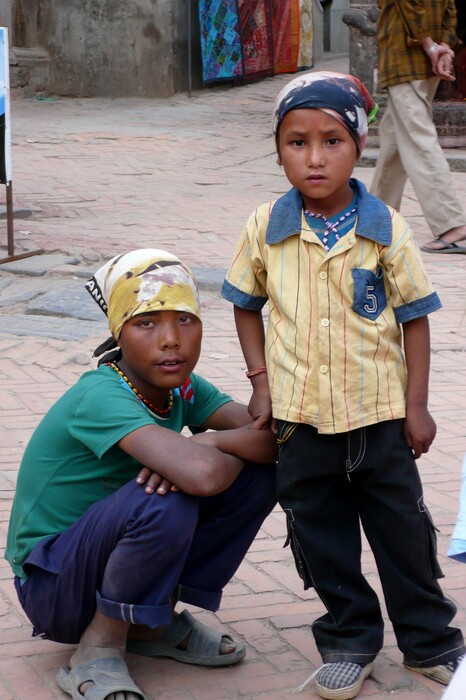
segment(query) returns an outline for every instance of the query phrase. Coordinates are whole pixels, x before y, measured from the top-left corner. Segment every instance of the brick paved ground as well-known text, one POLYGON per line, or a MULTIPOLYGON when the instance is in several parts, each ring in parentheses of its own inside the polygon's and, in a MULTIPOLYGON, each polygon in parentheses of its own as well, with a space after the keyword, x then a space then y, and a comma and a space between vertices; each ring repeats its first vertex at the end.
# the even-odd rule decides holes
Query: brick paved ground
MULTIPOLYGON (((60 252, 77 257, 78 265, 59 265, 41 278, 41 284, 55 290, 73 282, 103 258, 137 247, 163 247, 178 253, 193 267, 222 272, 228 265, 240 227, 256 204, 281 193, 288 187, 275 161, 270 131, 270 115, 274 97, 287 75, 241 88, 217 88, 164 100, 25 100, 12 103, 15 207, 33 210, 33 217, 15 222, 17 250, 36 244, 49 253, 60 252)), ((216 616, 194 610, 198 616, 247 640, 248 659, 238 667, 222 670, 193 668, 173 662, 129 656, 130 669, 151 700, 284 700, 320 663, 308 625, 324 610, 313 590, 304 592, 284 543, 284 517, 278 508, 267 520, 236 576, 226 590, 223 605, 216 616)), ((4 544, 16 473, 25 443, 45 411, 90 365, 90 352, 104 336, 103 325, 75 323, 76 334, 63 341, 53 329, 56 318, 29 315, 31 274, 12 273, 13 263, 0 267, 0 291, 6 286, 16 290, 7 306, 0 303, 0 547, 4 544), (17 317, 30 326, 15 331, 17 317), (86 329, 78 338, 78 327, 86 329)), ((428 503, 439 528, 440 561, 445 573, 444 588, 459 606, 458 623, 466 630, 466 569, 445 557, 456 514, 461 460, 466 447, 466 259, 461 256, 425 255, 427 267, 445 306, 432 317, 432 381, 430 405, 440 431, 432 449, 419 462, 428 503)), ((54 684, 55 669, 69 658, 70 647, 30 638, 30 627, 17 605, 9 569, 3 559, 0 563, 0 700, 45 700, 65 697, 54 684)), ((205 342, 199 370, 239 399, 247 401, 249 388, 233 327, 231 309, 214 291, 205 291, 204 298, 205 342)), ((421 700, 441 697, 442 687, 403 670, 390 625, 387 621, 385 645, 376 662, 373 677, 365 684, 361 697, 374 699, 421 700)), ((422 244, 430 235, 413 192, 409 187, 402 207, 422 244)), ((380 585, 371 554, 365 546, 363 565, 371 584, 380 593, 380 585)), ((466 200, 466 173, 454 173, 454 186, 466 200)), ((369 185, 372 170, 358 168, 356 175, 369 185)), ((299 697, 315 698, 312 687, 299 697)))

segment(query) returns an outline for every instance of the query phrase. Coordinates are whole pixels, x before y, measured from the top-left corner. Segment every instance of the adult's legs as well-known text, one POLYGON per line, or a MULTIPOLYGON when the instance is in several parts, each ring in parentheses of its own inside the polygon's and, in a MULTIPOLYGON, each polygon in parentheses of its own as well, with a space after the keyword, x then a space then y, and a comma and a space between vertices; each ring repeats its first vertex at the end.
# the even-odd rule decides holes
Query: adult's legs
POLYGON ((378 129, 380 146, 376 166, 370 189, 371 193, 396 210, 400 210, 402 197, 407 177, 399 152, 390 98, 378 129))
POLYGON ((448 163, 438 140, 437 132, 433 121, 432 104, 438 84, 438 77, 395 85, 388 88, 387 127, 389 141, 386 147, 383 142, 385 124, 382 130, 381 162, 377 165, 375 179, 371 191, 392 206, 399 208, 397 189, 395 178, 402 173, 400 165, 412 183, 426 219, 435 237, 443 236, 445 240, 466 238, 466 215, 455 192, 448 163), (453 235, 451 231, 464 228, 464 232, 453 235), (394 142, 399 156, 394 155, 394 142))

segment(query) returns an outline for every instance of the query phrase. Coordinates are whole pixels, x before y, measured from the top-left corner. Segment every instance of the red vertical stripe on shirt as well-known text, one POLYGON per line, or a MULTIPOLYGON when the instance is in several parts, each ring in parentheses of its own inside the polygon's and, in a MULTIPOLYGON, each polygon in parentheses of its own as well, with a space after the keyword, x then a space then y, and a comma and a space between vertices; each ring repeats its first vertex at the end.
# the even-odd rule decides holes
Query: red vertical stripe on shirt
POLYGON ((342 281, 348 255, 348 251, 346 251, 344 255, 343 263, 341 267, 339 286, 340 290, 340 300, 342 308, 344 309, 343 314, 343 345, 344 349, 343 368, 344 399, 347 419, 348 430, 351 430, 351 421, 347 398, 347 314, 343 295, 341 291, 342 289, 342 281))

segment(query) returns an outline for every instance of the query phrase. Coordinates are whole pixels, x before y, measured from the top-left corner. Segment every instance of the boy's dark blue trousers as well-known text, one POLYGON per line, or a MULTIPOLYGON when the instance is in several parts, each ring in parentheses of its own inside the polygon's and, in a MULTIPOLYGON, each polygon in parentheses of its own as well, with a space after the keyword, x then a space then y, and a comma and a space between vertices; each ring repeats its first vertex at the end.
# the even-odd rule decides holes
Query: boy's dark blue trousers
POLYGON ((224 492, 214 496, 201 498, 172 491, 163 496, 146 494, 143 486, 130 482, 106 498, 94 504, 66 531, 41 541, 30 554, 24 567, 28 577, 25 582, 15 581, 19 599, 37 634, 59 642, 76 644, 97 610, 110 617, 153 628, 171 622, 174 601, 178 600, 214 611, 219 607, 223 588, 235 573, 262 523, 276 502, 275 465, 254 465, 244 468, 234 483, 224 492))
POLYGON ((455 605, 445 597, 437 581, 442 574, 437 561, 435 528, 423 500, 422 487, 415 461, 403 435, 403 420, 394 420, 335 435, 318 434, 312 426, 278 422, 279 452, 277 476, 278 500, 286 512, 289 538, 298 570, 306 588, 314 587, 328 612, 311 626, 316 642, 324 662, 345 661, 366 664, 373 660, 383 645, 383 622, 378 597, 361 570, 361 524, 375 558, 389 616, 400 648, 408 665, 426 667, 448 662, 465 651, 461 631, 449 625, 456 612, 455 605))

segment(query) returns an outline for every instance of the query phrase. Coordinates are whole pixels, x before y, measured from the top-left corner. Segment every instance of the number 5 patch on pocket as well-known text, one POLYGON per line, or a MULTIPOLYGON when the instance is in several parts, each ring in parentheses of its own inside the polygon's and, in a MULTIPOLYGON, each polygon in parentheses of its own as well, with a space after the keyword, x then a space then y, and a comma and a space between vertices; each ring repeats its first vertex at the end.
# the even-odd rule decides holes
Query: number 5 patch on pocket
POLYGON ((382 267, 378 267, 375 273, 370 270, 358 268, 353 268, 352 273, 354 285, 354 299, 352 309, 359 315, 374 321, 387 306, 387 302, 384 285, 384 275, 382 267))

